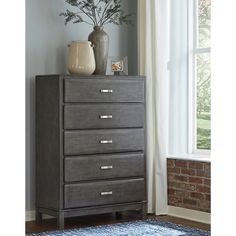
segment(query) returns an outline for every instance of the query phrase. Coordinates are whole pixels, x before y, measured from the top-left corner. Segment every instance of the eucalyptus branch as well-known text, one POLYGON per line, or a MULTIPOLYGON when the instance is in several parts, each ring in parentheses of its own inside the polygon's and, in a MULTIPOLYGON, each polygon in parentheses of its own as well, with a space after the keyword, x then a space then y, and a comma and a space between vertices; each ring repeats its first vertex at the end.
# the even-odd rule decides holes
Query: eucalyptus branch
POLYGON ((118 25, 122 25, 123 23, 127 24, 131 24, 131 19, 130 21, 131 14, 129 15, 124 15, 124 14, 121 8, 121 0, 97 0, 97 2, 94 0, 65 0, 65 2, 78 9, 80 10, 76 12, 74 12, 70 10, 66 10, 66 12, 58 14, 61 16, 64 16, 65 20, 65 24, 66 24, 71 21, 74 23, 79 23, 83 22, 88 24, 91 25, 98 26, 102 26, 105 24, 112 23, 118 25), (83 14, 87 16, 91 21, 91 23, 82 19, 81 14, 83 14))
POLYGON ((97 9, 97 7, 95 8, 96 12, 95 14, 97 14, 98 18, 99 18, 97 24, 98 25, 101 19, 97 9))
POLYGON ((93 9, 94 13, 94 14, 96 25, 98 25, 97 15, 96 12, 97 12, 96 8, 93 9))
POLYGON ((101 0, 99 0, 96 5, 97 8, 98 6, 101 2, 101 0))
MULTIPOLYGON (((87 21, 83 20, 83 22, 88 24, 92 26, 93 26, 93 24, 87 21)), ((73 22, 73 24, 81 22, 82 21, 77 21, 79 22, 73 22)))
POLYGON ((93 15, 96 26, 98 24, 97 21, 96 13, 95 10, 96 6, 95 5, 94 0, 92 0, 91 6, 90 7, 92 16, 93 15))
POLYGON ((96 23, 94 19, 86 12, 81 8, 79 8, 82 12, 90 18, 94 24, 95 26, 96 23))
POLYGON ((110 19, 111 20, 113 19, 111 19, 113 15, 117 14, 119 12, 114 12, 110 15, 108 15, 102 23, 103 25, 107 23, 106 22, 110 19))
POLYGON ((107 12, 107 8, 109 7, 110 3, 108 3, 104 9, 103 13, 102 14, 101 19, 99 23, 101 23, 101 25, 103 25, 102 22, 103 22, 103 18, 106 12, 107 12))
POLYGON ((79 12, 75 12, 76 15, 84 13, 85 12, 80 11, 82 12, 77 11, 79 12))

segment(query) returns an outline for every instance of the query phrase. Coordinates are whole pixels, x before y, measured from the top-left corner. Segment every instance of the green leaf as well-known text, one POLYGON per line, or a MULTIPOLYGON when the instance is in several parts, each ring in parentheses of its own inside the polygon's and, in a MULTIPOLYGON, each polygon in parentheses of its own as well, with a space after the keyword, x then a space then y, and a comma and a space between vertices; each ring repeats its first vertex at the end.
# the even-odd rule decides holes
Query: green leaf
POLYGON ((77 10, 75 11, 66 10, 64 13, 60 13, 59 15, 64 17, 65 19, 65 24, 66 24, 71 21, 74 23, 79 23, 84 22, 90 24, 86 19, 84 21, 81 15, 86 15, 92 23, 93 25, 98 24, 102 26, 102 25, 110 23, 117 25, 128 24, 132 24, 132 19, 131 21, 132 14, 127 14, 125 15, 121 7, 121 0, 69 0, 65 0, 65 2, 72 6, 77 10))

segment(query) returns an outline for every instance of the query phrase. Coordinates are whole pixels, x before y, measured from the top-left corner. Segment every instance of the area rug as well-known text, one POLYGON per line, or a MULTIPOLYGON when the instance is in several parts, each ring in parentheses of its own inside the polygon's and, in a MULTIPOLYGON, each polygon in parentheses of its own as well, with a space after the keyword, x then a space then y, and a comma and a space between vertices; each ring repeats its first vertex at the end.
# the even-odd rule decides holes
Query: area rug
POLYGON ((136 221, 124 223, 120 223, 109 225, 98 226, 75 229, 56 231, 39 233, 35 234, 29 234, 26 236, 209 236, 211 232, 200 230, 198 229, 175 224, 164 221, 156 220, 144 220, 142 221, 136 221))

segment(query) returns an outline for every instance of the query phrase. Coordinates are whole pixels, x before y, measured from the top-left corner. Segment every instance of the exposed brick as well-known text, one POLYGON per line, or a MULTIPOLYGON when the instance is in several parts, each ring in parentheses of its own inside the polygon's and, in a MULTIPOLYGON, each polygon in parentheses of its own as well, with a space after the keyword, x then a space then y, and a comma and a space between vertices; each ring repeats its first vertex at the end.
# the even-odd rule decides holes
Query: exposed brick
POLYGON ((190 195, 188 191, 183 190, 169 189, 168 190, 168 194, 174 196, 183 197, 188 198, 190 195))
POLYGON ((199 186, 201 185, 197 186, 197 191, 203 193, 210 193, 210 188, 205 186, 199 186))
POLYGON ((168 173, 178 173, 179 175, 180 171, 180 168, 174 168, 176 167, 172 168, 168 168, 168 173))
POLYGON ((183 202, 181 197, 173 196, 169 196, 168 201, 168 203, 169 205, 178 203, 182 203, 183 202))
POLYGON ((204 170, 210 172, 211 170, 211 164, 206 162, 205 164, 204 162, 204 170))
POLYGON ((172 188, 179 189, 183 189, 189 191, 195 191, 196 189, 196 185, 192 184, 177 182, 169 182, 168 186, 172 188))
POLYGON ((168 174, 168 181, 173 181, 175 176, 172 174, 168 174))
POLYGON ((203 177, 210 178, 210 172, 208 171, 201 170, 197 170, 197 176, 203 177))
POLYGON ((204 166, 202 162, 190 161, 189 162, 189 168, 196 169, 198 169, 203 170, 204 166))
POLYGON ((191 183, 195 183, 202 184, 203 180, 202 178, 196 177, 189 177, 189 182, 191 183))
POLYGON ((195 191, 196 189, 196 185, 192 184, 186 184, 185 187, 185 189, 191 191, 195 191))
POLYGON ((174 182, 169 182, 168 184, 169 188, 171 188, 180 189, 178 188, 182 189, 184 185, 184 183, 174 182))
POLYGON ((201 200, 199 203, 199 207, 203 209, 210 209, 210 201, 208 200, 201 200))
POLYGON ((211 185, 211 180, 209 179, 204 179, 204 185, 209 186, 211 185))
POLYGON ((206 212, 210 212, 211 197, 210 192, 211 178, 210 180, 211 171, 211 167, 210 163, 204 162, 193 161, 179 160, 171 160, 171 162, 168 162, 168 204, 170 205, 201 211, 206 212))
POLYGON ((183 201, 184 204, 195 205, 196 207, 197 201, 196 200, 184 198, 183 201))
POLYGON ((175 166, 178 167, 183 167, 187 168, 187 166, 188 162, 184 160, 176 160, 175 162, 175 166))
POLYGON ((197 172, 193 169, 186 169, 182 168, 181 170, 181 174, 186 174, 187 175, 194 176, 196 173, 197 172))
POLYGON ((168 167, 172 168, 175 167, 175 160, 172 160, 168 159, 167 162, 167 167, 170 168, 168 167))
POLYGON ((175 190, 173 189, 168 188, 168 194, 173 195, 175 194, 175 190))
POLYGON ((182 182, 187 182, 188 181, 188 177, 180 175, 176 175, 175 174, 174 179, 182 182))
POLYGON ((188 198, 189 196, 189 192, 184 190, 175 190, 175 191, 174 195, 177 196, 188 198))
POLYGON ((204 199, 204 194, 195 192, 191 192, 190 195, 191 198, 202 199, 204 199))

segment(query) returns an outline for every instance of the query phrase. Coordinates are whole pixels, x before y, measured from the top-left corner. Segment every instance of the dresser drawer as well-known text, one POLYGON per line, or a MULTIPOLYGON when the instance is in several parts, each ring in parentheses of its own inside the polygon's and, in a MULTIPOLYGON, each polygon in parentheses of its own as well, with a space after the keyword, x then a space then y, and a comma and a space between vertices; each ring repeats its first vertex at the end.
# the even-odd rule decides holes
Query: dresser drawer
POLYGON ((122 79, 98 79, 92 78, 94 79, 64 79, 65 90, 64 88, 65 94, 64 101, 72 103, 77 102, 81 103, 82 102, 97 102, 95 103, 104 102, 144 102, 144 80, 138 79, 140 80, 122 79))
POLYGON ((69 131, 64 131, 64 154, 67 155, 86 154, 90 154, 118 152, 138 151, 144 149, 144 130, 141 128, 137 129, 123 129, 91 130, 69 131))
POLYGON ((64 207, 67 208, 81 207, 90 206, 104 205, 119 203, 124 203, 141 201, 145 199, 145 194, 144 179, 133 179, 131 180, 126 180, 106 181, 102 181, 87 183, 71 184, 65 185, 64 194, 65 194, 64 203, 64 207))
POLYGON ((64 129, 81 129, 104 128, 115 128, 144 127, 144 104, 106 104, 108 105, 102 104, 80 104, 78 105, 66 105, 64 108, 64 129))
POLYGON ((86 180, 93 180, 106 179, 128 177, 144 177, 144 155, 140 153, 141 154, 134 154, 130 153, 130 154, 95 155, 91 155, 75 157, 65 157, 65 182, 81 181, 86 180))

